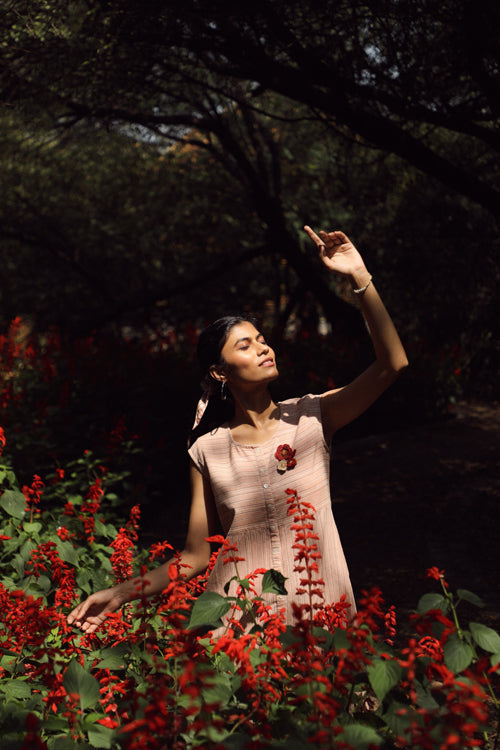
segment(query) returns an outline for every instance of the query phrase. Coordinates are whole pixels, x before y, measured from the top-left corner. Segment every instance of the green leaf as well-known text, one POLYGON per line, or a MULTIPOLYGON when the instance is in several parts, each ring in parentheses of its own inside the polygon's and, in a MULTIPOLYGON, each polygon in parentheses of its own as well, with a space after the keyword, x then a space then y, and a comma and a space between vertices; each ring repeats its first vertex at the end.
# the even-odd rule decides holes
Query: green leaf
MULTIPOLYGON (((68 718, 61 715, 53 715, 52 712, 43 719, 43 728, 46 733, 49 729, 52 732, 58 732, 60 733, 67 732, 68 726, 68 718)), ((56 738, 52 737, 52 738, 48 740, 48 745, 50 749, 50 741, 56 738)))
POLYGON ((65 562, 77 567, 79 566, 79 558, 77 553, 75 549, 71 543, 67 541, 63 541, 57 536, 56 541, 58 553, 61 559, 65 562))
POLYGON ((484 650, 492 653, 496 653, 500 652, 500 635, 494 630, 482 624, 471 622, 469 626, 474 641, 484 650))
POLYGON ((12 560, 12 566, 18 575, 19 578, 23 578, 24 574, 25 560, 21 554, 16 554, 12 560))
POLYGON ((374 664, 367 666, 367 671, 370 684, 380 702, 382 702, 387 694, 398 682, 402 673, 402 667, 396 662, 383 659, 379 659, 374 664))
POLYGON ((8 700, 15 699, 23 699, 31 697, 31 686, 29 682, 19 679, 5 679, 5 678, 0 681, 0 689, 5 695, 8 700))
POLYGON ((225 583, 224 587, 224 591, 226 595, 230 592, 229 591, 230 585, 232 581, 237 581, 238 579, 239 578, 235 575, 225 583))
POLYGON ((115 730, 97 723, 94 723, 88 730, 88 737, 91 747, 108 749, 112 747, 114 738, 116 733, 115 730))
POLYGON ((52 737, 48 739, 47 743, 49 750, 78 750, 91 747, 86 743, 76 742, 68 737, 58 736, 60 737, 52 737))
POLYGON ((287 579, 283 574, 276 570, 270 569, 265 572, 262 582, 262 593, 274 593, 280 595, 287 595, 287 591, 284 584, 287 579))
POLYGON ((419 601, 417 607, 417 612, 420 614, 424 614, 430 610, 437 609, 442 611, 443 613, 447 611, 448 607, 448 603, 446 599, 443 595, 436 593, 427 593, 422 596, 419 601))
POLYGON ((26 563, 30 557, 33 550, 37 548, 39 544, 35 544, 32 540, 28 538, 24 542, 20 550, 21 557, 22 557, 26 563))
POLYGON ((92 573, 87 569, 83 568, 79 570, 76 576, 76 583, 79 589, 83 590, 85 593, 90 594, 92 589, 92 587, 90 583, 93 578, 92 573))
POLYGON ((222 596, 215 592, 205 592, 195 601, 191 612, 188 628, 203 627, 203 626, 216 627, 221 624, 221 619, 229 610, 231 606, 229 602, 222 596))
POLYGON ((336 652, 343 649, 348 650, 351 648, 351 643, 348 637, 345 629, 341 628, 336 628, 334 632, 334 647, 336 652))
POLYGON ((31 595, 38 596, 47 594, 51 588, 52 584, 51 580, 46 575, 41 575, 37 578, 31 576, 22 583, 22 587, 26 594, 31 595))
POLYGON ((27 534, 35 533, 39 532, 42 528, 42 524, 38 522, 32 522, 34 523, 26 522, 23 525, 23 529, 27 534))
POLYGON ((500 653, 494 653, 490 658, 490 662, 493 667, 500 663, 500 653))
POLYGON ((464 589, 458 589, 457 592, 459 599, 466 601, 476 606, 481 608, 485 606, 485 605, 482 599, 474 593, 464 589))
POLYGON ((121 669, 125 667, 127 663, 126 655, 129 655, 130 651, 128 645, 124 643, 121 643, 114 647, 107 648, 102 651, 102 657, 96 666, 100 669, 121 669))
POLYGON ((222 673, 210 678, 209 677, 211 684, 206 684, 203 689, 203 699, 205 703, 211 704, 227 705, 233 694, 231 675, 222 673))
POLYGON ((460 639, 455 632, 447 641, 443 649, 444 655, 444 660, 447 667, 456 674, 467 668, 471 662, 473 657, 473 651, 470 645, 460 640, 460 639))
POLYGON ((395 701, 391 701, 388 710, 383 716, 383 719, 394 734, 404 737, 410 725, 410 715, 411 713, 407 705, 395 701))
POLYGON ((333 633, 323 628, 319 627, 312 627, 312 634, 316 640, 319 645, 324 649, 328 651, 334 651, 334 638, 333 633))
POLYGON ((14 490, 5 490, 0 499, 0 505, 9 515, 22 520, 25 516, 26 499, 22 492, 14 490))
POLYGON ((368 750, 371 745, 375 745, 378 746, 382 744, 382 739, 373 728, 360 724, 350 724, 345 727, 340 739, 358 750, 368 750))
POLYGON ((66 670, 63 679, 63 685, 68 693, 76 693, 80 695, 80 703, 82 710, 92 707, 99 699, 100 695, 98 681, 81 666, 76 659, 73 659, 66 670))
POLYGON ((417 696, 417 704, 419 708, 422 708, 432 710, 439 708, 439 705, 432 695, 429 690, 425 689, 423 685, 419 682, 415 680, 415 685, 417 696))

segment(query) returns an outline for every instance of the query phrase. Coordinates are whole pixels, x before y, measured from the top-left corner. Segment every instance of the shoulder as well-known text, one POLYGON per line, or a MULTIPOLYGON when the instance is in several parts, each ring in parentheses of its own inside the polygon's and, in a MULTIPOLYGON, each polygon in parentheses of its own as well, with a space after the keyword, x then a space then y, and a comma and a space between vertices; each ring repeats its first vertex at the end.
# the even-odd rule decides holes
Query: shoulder
POLYGON ((193 450, 202 451, 210 450, 227 442, 227 435, 228 429, 226 423, 203 434, 195 440, 188 450, 189 454, 193 450))
POLYGON ((188 449, 188 453, 195 465, 202 473, 206 465, 207 458, 218 454, 227 455, 227 442, 228 438, 226 425, 222 425, 198 437, 192 445, 188 449))
POLYGON ((304 396, 285 400, 280 402, 282 417, 295 415, 299 417, 303 415, 306 416, 321 418, 321 395, 307 394, 304 396))

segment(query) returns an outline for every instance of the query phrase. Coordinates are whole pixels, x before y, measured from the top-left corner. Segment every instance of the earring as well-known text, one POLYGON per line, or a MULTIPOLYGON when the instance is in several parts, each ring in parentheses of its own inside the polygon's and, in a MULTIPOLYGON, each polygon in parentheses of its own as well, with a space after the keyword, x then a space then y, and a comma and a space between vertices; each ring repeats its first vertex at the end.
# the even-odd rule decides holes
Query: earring
POLYGON ((220 396, 221 400, 227 400, 226 385, 227 384, 223 381, 221 385, 221 392, 220 396))

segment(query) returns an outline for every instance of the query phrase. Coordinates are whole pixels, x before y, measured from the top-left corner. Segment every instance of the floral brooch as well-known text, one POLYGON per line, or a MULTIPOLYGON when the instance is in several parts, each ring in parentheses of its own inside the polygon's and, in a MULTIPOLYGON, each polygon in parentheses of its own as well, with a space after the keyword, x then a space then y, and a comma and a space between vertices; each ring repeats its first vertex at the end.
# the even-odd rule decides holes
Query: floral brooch
POLYGON ((294 458, 296 451, 291 448, 288 444, 282 444, 284 445, 279 445, 275 453, 275 457, 278 461, 278 466, 277 468, 278 472, 283 473, 288 470, 293 469, 296 465, 298 461, 294 458))

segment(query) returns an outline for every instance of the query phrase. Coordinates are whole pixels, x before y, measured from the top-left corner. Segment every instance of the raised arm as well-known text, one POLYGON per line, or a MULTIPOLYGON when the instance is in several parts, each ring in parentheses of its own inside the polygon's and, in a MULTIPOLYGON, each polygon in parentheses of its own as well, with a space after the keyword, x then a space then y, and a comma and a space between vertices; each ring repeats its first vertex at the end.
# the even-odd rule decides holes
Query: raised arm
MULTIPOLYGON (((170 581, 168 573, 170 564, 175 560, 171 559, 160 566, 150 571, 143 577, 139 576, 107 589, 94 593, 77 606, 68 616, 68 623, 74 625, 87 633, 92 633, 105 621, 106 615, 118 609, 126 603, 141 596, 143 591, 148 596, 153 596, 162 592, 170 581)), ((205 540, 214 533, 216 512, 209 483, 204 480, 200 472, 192 464, 190 472, 192 499, 188 531, 185 545, 180 557, 182 575, 188 579, 194 577, 204 571, 210 560, 210 544, 205 540)))
POLYGON ((318 247, 321 260, 328 270, 349 278, 353 290, 357 295, 372 341, 375 353, 375 361, 353 381, 346 386, 326 392, 322 396, 322 415, 325 437, 328 442, 334 433, 364 412, 394 381, 397 377, 408 365, 407 356, 395 327, 377 291, 370 275, 359 252, 346 235, 340 231, 315 233, 310 227, 306 226, 305 231, 318 247))

